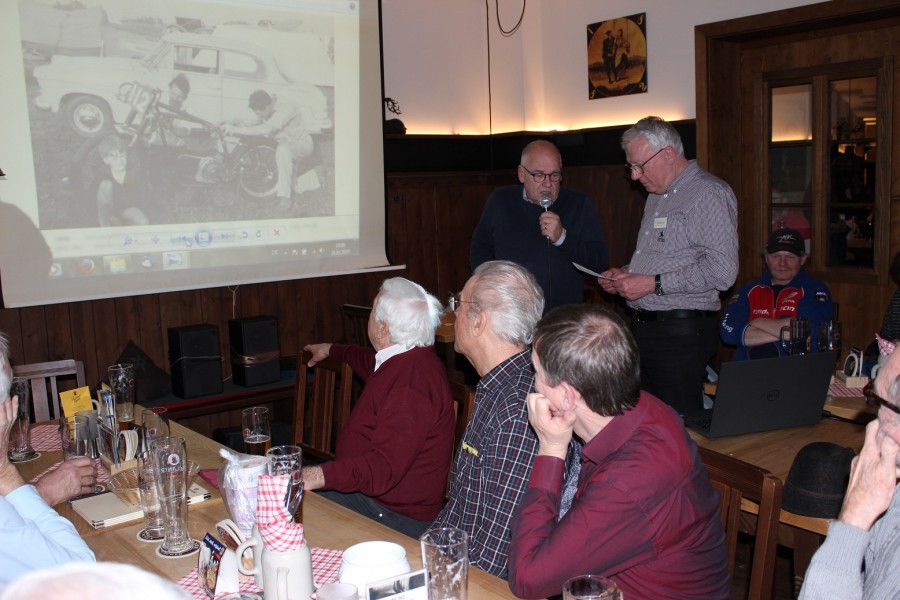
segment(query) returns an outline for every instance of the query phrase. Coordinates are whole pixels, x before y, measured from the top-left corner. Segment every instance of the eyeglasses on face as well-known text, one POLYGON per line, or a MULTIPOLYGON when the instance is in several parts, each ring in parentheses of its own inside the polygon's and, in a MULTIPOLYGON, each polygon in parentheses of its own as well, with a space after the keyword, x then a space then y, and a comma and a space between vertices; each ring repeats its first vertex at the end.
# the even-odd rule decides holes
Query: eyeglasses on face
POLYGON ((462 303, 467 303, 476 304, 472 301, 461 300, 461 293, 450 294, 448 305, 451 311, 455 312, 461 307, 462 303))
POLYGON ((640 164, 626 164, 626 167, 630 173, 634 173, 639 177, 644 174, 644 167, 658 155, 664 150, 665 150, 667 146, 660 149, 649 158, 640 164))
POLYGON ((870 381, 863 387, 863 392, 867 406, 882 406, 900 415, 900 407, 887 401, 875 393, 874 386, 874 381, 870 381))
POLYGON ((546 173, 538 171, 533 172, 523 165, 521 165, 523 169, 530 175, 536 183, 542 183, 545 178, 549 178, 550 182, 557 183, 561 181, 562 175, 559 171, 555 171, 551 173, 546 173))

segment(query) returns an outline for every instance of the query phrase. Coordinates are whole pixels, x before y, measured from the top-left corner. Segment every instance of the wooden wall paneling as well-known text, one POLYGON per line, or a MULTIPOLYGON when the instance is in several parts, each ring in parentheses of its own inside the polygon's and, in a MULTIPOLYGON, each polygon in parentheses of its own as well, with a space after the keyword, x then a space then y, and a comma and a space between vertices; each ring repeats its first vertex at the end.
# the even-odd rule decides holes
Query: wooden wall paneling
POLYGON ((149 356, 155 357, 153 361, 165 368, 164 351, 166 331, 161 327, 160 294, 146 294, 136 297, 136 306, 140 321, 140 340, 134 340, 149 356))
POLYGON ((121 351, 125 346, 129 340, 133 340, 137 345, 141 346, 141 317, 139 309, 138 296, 131 296, 129 297, 116 298, 113 303, 115 308, 115 317, 117 333, 117 346, 120 352, 113 356, 113 360, 118 357, 121 351))
POLYGON ((98 356, 98 337, 94 325, 94 318, 93 301, 70 303, 70 313, 72 317, 73 359, 82 360, 84 364, 86 381, 92 385, 101 380, 100 369, 101 364, 104 372, 109 363, 100 363, 98 356))
POLYGON ((299 335, 298 306, 294 290, 295 286, 293 281, 280 281, 275 284, 275 292, 277 296, 278 312, 274 314, 278 319, 279 340, 282 356, 292 356, 300 354, 299 335))
POLYGON ((53 361, 71 358, 75 356, 75 349, 73 345, 73 338, 71 328, 71 320, 68 304, 53 304, 44 307, 44 315, 48 344, 47 360, 53 361))
POLYGON ((21 359, 22 363, 44 362, 44 357, 48 356, 48 347, 46 331, 46 325, 43 307, 27 307, 22 309, 22 354, 21 359))

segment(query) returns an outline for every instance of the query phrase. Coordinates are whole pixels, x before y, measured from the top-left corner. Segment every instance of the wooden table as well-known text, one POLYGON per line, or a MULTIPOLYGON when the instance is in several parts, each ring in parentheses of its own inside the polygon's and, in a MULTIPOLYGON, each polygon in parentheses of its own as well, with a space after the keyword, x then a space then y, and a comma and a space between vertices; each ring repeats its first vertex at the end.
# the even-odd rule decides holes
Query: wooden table
MULTIPOLYGON (((690 435, 699 446, 725 454, 766 469, 784 482, 797 452, 807 444, 819 441, 831 442, 851 448, 858 454, 864 440, 864 426, 830 419, 824 419, 815 425, 758 433, 711 439, 689 430, 690 435)), ((808 517, 781 510, 780 516, 779 543, 794 550, 794 565, 795 575, 803 576, 812 557, 827 533, 828 519, 808 517)), ((742 503, 742 508, 746 513, 754 515, 758 513, 758 505, 745 499, 742 503)))
MULTIPOLYGON (((420 545, 417 541, 312 493, 308 493, 304 499, 304 522, 306 535, 312 546, 343 550, 356 543, 372 540, 386 540, 402 545, 413 570, 422 568, 420 545)), ((157 545, 138 541, 136 535, 143 527, 142 521, 101 529, 92 529, 66 502, 55 507, 60 513, 72 521, 96 555, 98 561, 110 561, 127 562, 176 582, 197 565, 197 555, 176 559, 163 559, 156 556, 155 551, 157 545)), ((218 467, 221 461, 218 452, 221 445, 173 421, 170 423, 172 435, 184 437, 187 443, 189 457, 199 463, 202 469, 218 467)), ((214 524, 228 516, 224 503, 216 490, 212 490, 213 499, 189 507, 189 531, 192 537, 200 539, 208 532, 214 531, 214 524)), ((510 591, 507 582, 472 566, 469 571, 469 598, 516 598, 510 591)), ((19 470, 27 481, 61 459, 59 452, 44 452, 38 460, 19 465, 19 470)), ((203 487, 212 488, 205 481, 198 480, 203 487)))

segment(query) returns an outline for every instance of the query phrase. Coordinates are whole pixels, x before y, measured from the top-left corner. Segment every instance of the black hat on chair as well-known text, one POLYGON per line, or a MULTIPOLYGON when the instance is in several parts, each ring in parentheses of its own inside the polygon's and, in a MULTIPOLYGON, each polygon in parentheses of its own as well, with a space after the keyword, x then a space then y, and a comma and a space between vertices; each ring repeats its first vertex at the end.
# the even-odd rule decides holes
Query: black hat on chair
POLYGON ((855 454, 852 449, 828 442, 814 442, 802 447, 795 457, 784 485, 782 504, 784 509, 796 514, 805 516, 834 519, 839 514, 849 479, 851 462, 855 454))

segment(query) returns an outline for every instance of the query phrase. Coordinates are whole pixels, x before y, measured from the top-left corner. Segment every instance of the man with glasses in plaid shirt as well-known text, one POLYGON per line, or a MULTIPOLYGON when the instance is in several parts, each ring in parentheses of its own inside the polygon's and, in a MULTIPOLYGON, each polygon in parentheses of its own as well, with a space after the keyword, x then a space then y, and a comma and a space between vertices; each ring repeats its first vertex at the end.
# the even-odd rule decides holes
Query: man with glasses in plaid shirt
MULTIPOLYGON (((456 312, 455 349, 467 357, 481 377, 477 387, 474 408, 452 468, 449 500, 431 527, 456 527, 467 531, 469 560, 472 565, 499 577, 506 578, 510 538, 509 523, 527 484, 539 442, 528 421, 526 399, 534 384, 530 347, 534 328, 543 311, 544 299, 535 279, 525 268, 510 261, 490 261, 478 267, 461 292, 451 299, 451 308, 456 312)), ((571 504, 577 481, 580 454, 578 442, 572 441, 567 456, 560 512, 564 513, 571 504)))
POLYGON ((608 267, 608 249, 594 202, 584 193, 562 187, 562 162, 559 150, 550 141, 538 140, 528 144, 523 150, 517 172, 521 185, 500 188, 494 191, 488 200, 480 221, 472 236, 470 259, 472 271, 488 260, 509 260, 524 266, 534 275, 544 294, 546 312, 557 306, 584 302, 584 276, 572 265, 573 261, 597 273, 608 267))
POLYGON ((631 179, 640 182, 649 193, 638 236, 637 247, 628 265, 607 270, 597 281, 606 292, 623 296, 631 310, 631 328, 640 352, 641 388, 666 402, 682 415, 690 415, 702 409, 702 386, 708 362, 718 347, 719 293, 733 286, 738 270, 738 248, 736 199, 728 184, 701 169, 696 162, 685 157, 681 138, 672 125, 652 115, 641 120, 623 134, 621 141, 631 179))

